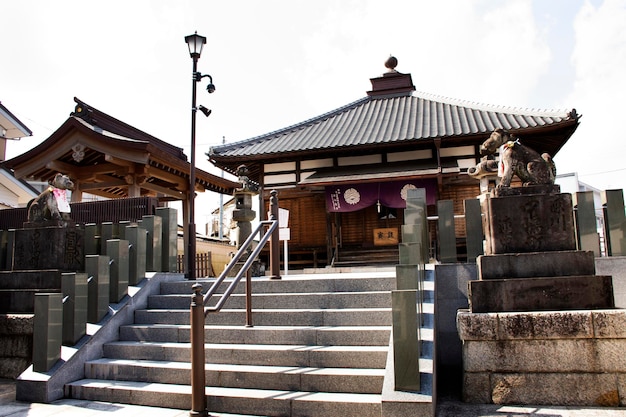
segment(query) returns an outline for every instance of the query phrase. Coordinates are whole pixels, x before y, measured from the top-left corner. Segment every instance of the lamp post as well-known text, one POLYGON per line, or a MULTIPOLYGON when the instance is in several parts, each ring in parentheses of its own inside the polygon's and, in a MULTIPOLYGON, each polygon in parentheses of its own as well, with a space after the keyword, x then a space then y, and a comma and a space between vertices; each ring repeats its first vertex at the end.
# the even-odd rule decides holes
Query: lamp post
MULTIPOLYGON (((207 92, 212 93, 216 90, 212 82, 212 77, 209 75, 203 75, 197 71, 197 62, 201 55, 203 45, 206 44, 206 37, 199 35, 195 33, 184 38, 188 46, 190 55, 193 61, 192 80, 191 135, 191 158, 190 162, 188 208, 189 217, 187 259, 187 278, 193 281, 196 277, 195 259, 196 257, 196 236, 195 213, 195 184, 196 180, 195 169, 196 127, 196 114, 198 109, 196 106, 196 85, 203 77, 209 77, 210 82, 207 88, 207 92)), ((208 117, 212 111, 201 105, 200 109, 204 115, 208 117)))

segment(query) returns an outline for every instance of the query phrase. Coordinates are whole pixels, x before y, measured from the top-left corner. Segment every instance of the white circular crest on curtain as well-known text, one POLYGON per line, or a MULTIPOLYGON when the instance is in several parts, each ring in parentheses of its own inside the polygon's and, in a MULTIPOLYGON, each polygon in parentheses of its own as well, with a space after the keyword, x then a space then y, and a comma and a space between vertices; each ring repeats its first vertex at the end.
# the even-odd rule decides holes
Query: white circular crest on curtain
POLYGON ((344 198, 346 202, 352 205, 357 204, 361 199, 360 193, 354 188, 348 188, 344 193, 344 198))
POLYGON ((404 185, 400 192, 401 196, 402 199, 406 201, 407 199, 408 190, 410 189, 414 189, 418 188, 414 185, 412 184, 407 184, 405 185, 404 185))

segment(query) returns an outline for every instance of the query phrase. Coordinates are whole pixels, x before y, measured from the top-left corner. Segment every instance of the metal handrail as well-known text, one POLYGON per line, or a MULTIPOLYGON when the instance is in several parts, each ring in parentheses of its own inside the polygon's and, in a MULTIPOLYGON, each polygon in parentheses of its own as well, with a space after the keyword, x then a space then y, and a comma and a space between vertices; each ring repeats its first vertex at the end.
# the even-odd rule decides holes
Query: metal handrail
MULTIPOLYGON (((276 196, 276 192, 272 191, 272 198, 270 206, 271 219, 260 222, 242 245, 225 269, 216 280, 204 296, 202 294, 202 284, 197 283, 192 286, 193 292, 190 308, 191 369, 191 405, 190 416, 197 417, 208 417, 207 404, 205 392, 205 349, 204 322, 208 312, 219 312, 245 273, 246 277, 246 327, 252 327, 251 302, 251 273, 250 268, 264 246, 273 235, 272 245, 277 243, 279 238, 278 233, 278 208, 276 196), (249 254, 241 268, 215 306, 205 307, 208 301, 235 266, 245 254, 249 254), (261 237, 258 245, 251 253, 248 251, 256 235, 267 225, 268 231, 261 237)), ((274 271, 276 260, 270 255, 270 267, 274 271)))
POLYGON ((274 220, 264 220, 259 223, 257 227, 250 235, 242 245, 233 258, 203 297, 203 301, 205 316, 210 312, 215 312, 220 311, 223 306, 238 284, 245 273, 248 271, 252 264, 259 255, 262 249, 269 239, 274 231, 278 226, 278 221, 274 220), (205 306, 209 300, 237 263, 244 255, 249 252, 248 248, 251 246, 255 236, 259 233, 264 226, 268 227, 267 231, 261 238, 256 248, 250 254, 243 265, 226 290, 215 305, 210 307, 205 306))

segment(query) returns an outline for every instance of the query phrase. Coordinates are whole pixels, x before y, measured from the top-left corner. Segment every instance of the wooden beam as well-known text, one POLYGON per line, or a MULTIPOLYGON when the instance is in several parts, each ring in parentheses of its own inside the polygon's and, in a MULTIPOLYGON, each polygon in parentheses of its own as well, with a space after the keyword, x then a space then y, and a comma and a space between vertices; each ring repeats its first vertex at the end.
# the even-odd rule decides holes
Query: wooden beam
POLYGON ((153 191, 169 196, 173 197, 177 200, 186 200, 186 193, 181 192, 146 182, 140 188, 153 191))
POLYGON ((117 194, 105 191, 103 190, 95 189, 90 191, 89 190, 89 194, 111 199, 120 198, 121 196, 117 194))
POLYGON ((84 191, 109 188, 116 187, 128 187, 128 184, 123 180, 112 180, 104 182, 99 182, 91 183, 87 184, 81 183, 81 189, 84 191))
POLYGON ((125 166, 131 168, 131 169, 135 167, 135 162, 126 160, 119 158, 113 156, 109 154, 105 154, 105 159, 106 161, 119 166, 125 166))
POLYGON ((183 191, 188 190, 188 180, 185 178, 176 175, 164 170, 153 167, 146 167, 147 168, 145 171, 146 175, 150 177, 154 177, 168 182, 173 184, 179 189, 183 191))
POLYGON ((67 175, 72 178, 77 178, 76 172, 78 167, 73 165, 68 164, 58 160, 53 160, 46 163, 46 168, 52 170, 60 172, 67 175))

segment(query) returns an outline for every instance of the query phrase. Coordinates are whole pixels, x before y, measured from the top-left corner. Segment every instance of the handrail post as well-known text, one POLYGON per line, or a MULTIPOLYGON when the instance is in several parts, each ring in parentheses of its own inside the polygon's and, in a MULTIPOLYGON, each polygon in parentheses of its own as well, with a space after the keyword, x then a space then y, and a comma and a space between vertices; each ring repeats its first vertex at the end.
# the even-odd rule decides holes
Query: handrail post
POLYGON ((252 276, 252 272, 249 267, 246 272, 246 327, 253 327, 252 320, 252 290, 251 286, 252 276))
MULTIPOLYGON (((279 232, 279 228, 275 228, 271 235, 270 250, 270 279, 280 279, 280 251, 279 232)), ((279 221, 279 211, 277 191, 273 189, 270 193, 269 207, 270 209, 270 220, 279 221)), ((286 258, 284 262, 288 262, 286 258)))
POLYGON ((205 363, 204 340, 204 324, 205 318, 204 307, 201 284, 197 283, 192 286, 193 292, 190 308, 191 340, 191 392, 192 390, 190 417, 208 417, 207 404, 205 392, 205 363))

